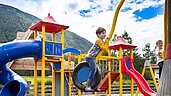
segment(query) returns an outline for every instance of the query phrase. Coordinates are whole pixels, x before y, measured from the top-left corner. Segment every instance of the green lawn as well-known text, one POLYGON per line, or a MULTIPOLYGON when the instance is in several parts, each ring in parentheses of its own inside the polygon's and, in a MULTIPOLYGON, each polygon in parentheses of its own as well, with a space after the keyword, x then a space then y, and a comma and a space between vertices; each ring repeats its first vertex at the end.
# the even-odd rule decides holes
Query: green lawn
MULTIPOLYGON (((34 84, 34 77, 32 76, 22 76, 24 80, 28 81, 26 82, 31 81, 31 84, 34 84)), ((46 76, 45 79, 45 84, 51 84, 52 78, 53 77, 50 77, 46 76)), ((38 84, 41 84, 41 76, 38 76, 38 81, 37 79, 38 84)))
MULTIPOLYGON (((27 81, 31 81, 31 84, 34 84, 34 77, 32 76, 21 76, 27 81)), ((50 77, 46 76, 45 79, 45 84, 49 84, 47 85, 51 84, 52 78, 53 77, 50 77)), ((123 84, 125 85, 129 84, 128 85, 130 84, 130 80, 123 80, 123 84)), ((41 76, 38 76, 38 81, 37 79, 39 85, 40 83, 41 85, 41 76)), ((148 80, 146 81, 150 84, 154 84, 152 80, 148 80)), ((113 82, 114 85, 115 83, 115 85, 120 83, 118 81, 116 82, 117 81, 113 82)), ((134 81, 134 83, 135 83, 135 82, 134 81)))

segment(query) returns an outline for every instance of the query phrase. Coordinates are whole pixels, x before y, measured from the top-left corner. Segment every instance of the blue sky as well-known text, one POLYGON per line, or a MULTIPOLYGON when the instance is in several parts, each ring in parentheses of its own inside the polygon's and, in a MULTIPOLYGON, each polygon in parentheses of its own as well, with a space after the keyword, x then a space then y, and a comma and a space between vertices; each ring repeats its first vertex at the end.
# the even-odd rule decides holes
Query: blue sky
MULTIPOLYGON (((103 27, 107 30, 107 35, 110 31, 110 30, 114 14, 114 12, 119 1, 120 0, 15 0, 15 2, 12 0, 1 0, 0 3, 12 6, 17 8, 23 11, 31 14, 40 18, 40 19, 44 19, 47 15, 49 12, 59 23, 70 26, 69 30, 89 40, 89 41, 93 42, 97 39, 96 36, 95 32, 96 28, 100 26, 103 27)), ((141 49, 138 51, 141 51, 145 44, 149 43, 153 46, 155 46, 155 42, 159 39, 163 39, 163 21, 164 0, 125 0, 118 17, 117 24, 115 29, 114 34, 121 35, 125 31, 127 31, 130 36, 131 36, 133 40, 133 44, 138 46, 141 49)))
POLYGON ((142 10, 137 10, 132 13, 136 16, 133 16, 138 20, 136 21, 140 21, 145 19, 149 20, 147 19, 155 18, 156 16, 164 14, 164 5, 162 4, 160 5, 152 7, 154 6, 147 7, 149 8, 145 8, 142 10))

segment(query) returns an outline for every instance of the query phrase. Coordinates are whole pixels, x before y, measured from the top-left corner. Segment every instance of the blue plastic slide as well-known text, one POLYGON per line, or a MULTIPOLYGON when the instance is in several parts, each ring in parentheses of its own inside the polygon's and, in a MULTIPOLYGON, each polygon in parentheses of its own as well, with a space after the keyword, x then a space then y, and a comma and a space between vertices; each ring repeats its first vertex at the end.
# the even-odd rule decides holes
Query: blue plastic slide
POLYGON ((7 65, 7 63, 16 59, 22 58, 25 57, 34 57, 35 59, 40 58, 41 58, 42 44, 41 37, 38 37, 34 40, 22 40, 9 42, 4 44, 0 45, 0 83, 4 85, 1 91, 0 92, 0 96, 24 96, 26 93, 28 89, 28 87, 26 81, 21 77, 10 69, 7 65))

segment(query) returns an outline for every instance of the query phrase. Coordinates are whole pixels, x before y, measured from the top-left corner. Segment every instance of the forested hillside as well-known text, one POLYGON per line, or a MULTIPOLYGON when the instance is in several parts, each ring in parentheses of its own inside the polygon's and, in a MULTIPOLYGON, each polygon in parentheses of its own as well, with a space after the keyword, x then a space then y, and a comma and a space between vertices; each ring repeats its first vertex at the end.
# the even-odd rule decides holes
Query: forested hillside
MULTIPOLYGON (((16 37, 16 33, 19 32, 26 32, 31 25, 34 24, 40 20, 40 19, 28 13, 26 13, 22 11, 11 6, 0 4, 0 43, 5 43, 14 40, 16 37)), ((92 43, 87 40, 86 39, 81 37, 74 33, 69 31, 70 30, 66 30, 65 33, 65 47, 72 47, 77 48, 77 49, 82 51, 82 53, 86 53, 89 49, 91 47, 92 43)))

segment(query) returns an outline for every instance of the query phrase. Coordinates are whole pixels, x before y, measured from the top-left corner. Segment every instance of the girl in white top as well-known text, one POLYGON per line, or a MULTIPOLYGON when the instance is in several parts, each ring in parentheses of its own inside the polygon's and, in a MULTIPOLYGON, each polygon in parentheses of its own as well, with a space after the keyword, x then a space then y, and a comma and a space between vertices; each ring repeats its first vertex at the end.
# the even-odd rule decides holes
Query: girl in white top
POLYGON ((162 40, 158 40, 156 43, 157 49, 156 51, 157 63, 159 67, 159 78, 160 78, 162 70, 164 58, 163 47, 163 41, 162 40))

